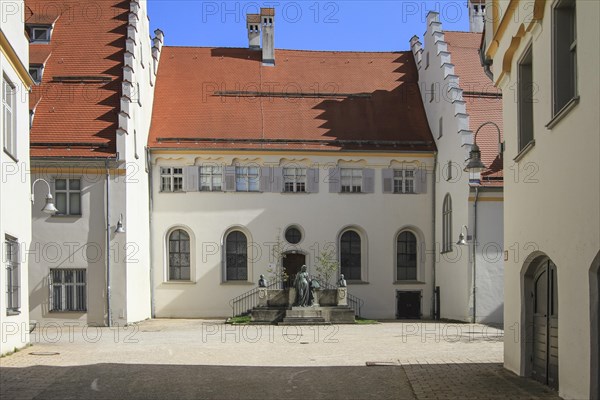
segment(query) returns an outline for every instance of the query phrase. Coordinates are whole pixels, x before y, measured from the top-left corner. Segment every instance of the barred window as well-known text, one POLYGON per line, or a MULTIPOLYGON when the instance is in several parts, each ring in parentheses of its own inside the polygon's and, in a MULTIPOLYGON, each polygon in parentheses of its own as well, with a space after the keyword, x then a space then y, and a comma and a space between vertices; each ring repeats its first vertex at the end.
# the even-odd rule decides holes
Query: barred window
POLYGON ((19 313, 20 307, 20 269, 19 244, 17 239, 6 235, 5 238, 5 254, 7 285, 7 314, 19 313))
POLYGON ((161 192, 183 192, 183 168, 165 167, 161 167, 161 192))
POLYGON ((50 272, 51 301, 50 302, 51 306, 50 310, 58 312, 71 311, 85 312, 87 308, 86 303, 86 269, 51 269, 50 272))

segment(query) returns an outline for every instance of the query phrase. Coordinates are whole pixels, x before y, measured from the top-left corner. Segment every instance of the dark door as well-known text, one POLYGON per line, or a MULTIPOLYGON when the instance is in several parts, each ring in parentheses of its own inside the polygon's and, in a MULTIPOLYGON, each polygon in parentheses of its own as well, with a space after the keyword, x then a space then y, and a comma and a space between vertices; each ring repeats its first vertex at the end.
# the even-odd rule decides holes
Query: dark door
POLYGON ((557 389, 558 387, 558 300, 556 274, 556 267, 551 261, 547 260, 542 263, 538 268, 534 276, 533 299, 534 318, 533 323, 533 343, 532 366, 532 374, 533 378, 547 385, 557 389))
POLYGON ((296 253, 297 254, 291 253, 285 255, 283 259, 283 266, 288 276, 287 282, 284 282, 284 287, 292 287, 293 285, 296 274, 300 271, 301 267, 305 264, 305 255, 296 253))
POLYGON ((397 291, 397 319, 420 319, 421 315, 421 291, 397 291))

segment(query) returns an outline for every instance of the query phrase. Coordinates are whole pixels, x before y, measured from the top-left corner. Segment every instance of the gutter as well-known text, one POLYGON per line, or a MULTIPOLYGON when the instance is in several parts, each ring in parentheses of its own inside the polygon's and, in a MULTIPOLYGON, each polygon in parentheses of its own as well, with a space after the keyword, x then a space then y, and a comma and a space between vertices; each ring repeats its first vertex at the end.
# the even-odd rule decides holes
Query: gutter
POLYGON ((432 274, 433 290, 432 294, 433 302, 432 308, 433 310, 433 316, 435 320, 439 320, 440 316, 440 311, 437 306, 438 302, 436 301, 436 297, 438 297, 439 293, 436 294, 436 289, 437 285, 436 278, 436 257, 437 253, 436 246, 436 202, 437 162, 437 158, 438 154, 436 150, 434 153, 434 161, 432 193, 432 262, 432 274))
POLYGON ((472 286, 473 304, 473 316, 472 314, 473 323, 476 323, 476 262, 476 257, 477 235, 477 208, 479 193, 479 187, 475 187, 474 213, 474 217, 473 238, 472 237, 473 245, 473 282, 472 286))
POLYGON ((149 239, 150 243, 149 262, 150 263, 149 270, 150 278, 149 280, 150 284, 151 306, 151 318, 155 319, 155 312, 156 308, 155 299, 154 273, 153 254, 152 244, 153 242, 153 231, 152 227, 153 211, 153 184, 151 155, 151 151, 149 147, 145 147, 148 184, 148 189, 149 201, 148 205, 149 217, 149 239))

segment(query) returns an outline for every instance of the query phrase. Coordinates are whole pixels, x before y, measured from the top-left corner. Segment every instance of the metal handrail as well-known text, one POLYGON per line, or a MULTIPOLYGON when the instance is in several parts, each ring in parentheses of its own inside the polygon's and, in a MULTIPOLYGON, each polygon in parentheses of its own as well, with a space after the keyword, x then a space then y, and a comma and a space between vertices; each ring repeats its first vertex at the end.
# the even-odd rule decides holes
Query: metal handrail
MULTIPOLYGON (((232 299, 229 303, 232 309, 233 317, 248 315, 253 308, 257 306, 258 302, 258 294, 260 287, 257 287, 232 299)), ((361 309, 364 304, 363 300, 349 293, 347 293, 348 306, 354 310, 356 316, 361 317, 361 309)), ((283 289, 285 281, 281 280, 271 283, 266 286, 267 289, 283 289)), ((322 289, 337 289, 337 287, 328 283, 322 283, 322 289)))
MULTIPOLYGON (((248 315, 253 308, 258 304, 258 292, 261 287, 257 287, 236 297, 232 299, 229 303, 232 309, 233 313, 233 317, 245 315, 248 315)), ((267 289, 278 289, 283 288, 283 280, 278 280, 278 281, 271 283, 266 286, 267 289)))

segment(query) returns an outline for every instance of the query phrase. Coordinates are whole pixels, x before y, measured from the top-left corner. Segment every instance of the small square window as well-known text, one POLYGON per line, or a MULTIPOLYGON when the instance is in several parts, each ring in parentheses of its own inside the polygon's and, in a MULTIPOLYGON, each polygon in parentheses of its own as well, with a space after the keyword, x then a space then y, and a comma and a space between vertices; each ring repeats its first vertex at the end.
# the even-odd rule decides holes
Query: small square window
POLYGON ((49 42, 51 34, 51 26, 33 26, 35 27, 30 27, 29 31, 30 41, 33 42, 49 42))

